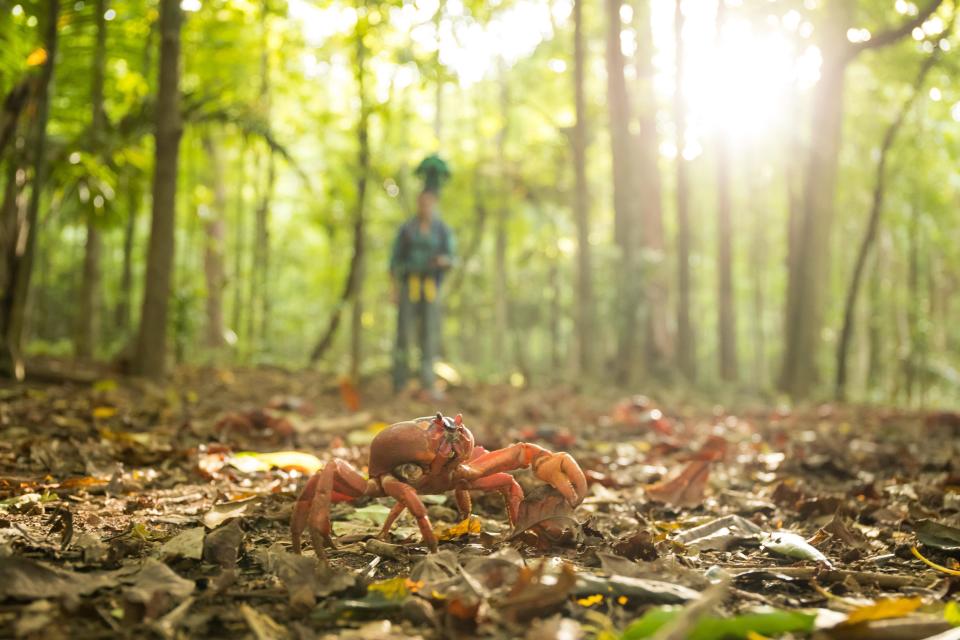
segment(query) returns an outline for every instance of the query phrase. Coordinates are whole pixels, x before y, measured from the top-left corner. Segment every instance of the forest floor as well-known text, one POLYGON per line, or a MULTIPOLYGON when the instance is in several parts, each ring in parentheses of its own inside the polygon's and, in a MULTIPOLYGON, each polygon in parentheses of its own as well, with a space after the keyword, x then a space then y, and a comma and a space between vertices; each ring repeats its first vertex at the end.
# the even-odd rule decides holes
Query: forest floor
POLYGON ((391 398, 377 380, 363 396, 316 374, 267 370, 181 369, 167 388, 136 381, 103 379, 91 384, 0 386, 0 637, 109 637, 396 638, 511 637, 533 640, 592 638, 960 638, 960 470, 960 415, 828 406, 792 412, 781 408, 724 409, 658 405, 655 399, 503 387, 457 388, 438 406, 391 398), (374 540, 392 500, 336 504, 333 512, 338 548, 319 561, 308 544, 303 556, 290 554, 289 518, 303 472, 334 455, 364 468, 370 439, 385 424, 437 411, 463 414, 467 425, 488 449, 523 440, 573 453, 589 477, 589 495, 574 511, 526 470, 515 474, 528 493, 517 528, 510 528, 499 494, 475 494, 474 521, 459 522, 452 496, 429 498, 429 515, 442 541, 439 553, 429 555, 411 518, 404 514, 387 543, 374 540), (294 449, 307 455, 249 455, 294 449))

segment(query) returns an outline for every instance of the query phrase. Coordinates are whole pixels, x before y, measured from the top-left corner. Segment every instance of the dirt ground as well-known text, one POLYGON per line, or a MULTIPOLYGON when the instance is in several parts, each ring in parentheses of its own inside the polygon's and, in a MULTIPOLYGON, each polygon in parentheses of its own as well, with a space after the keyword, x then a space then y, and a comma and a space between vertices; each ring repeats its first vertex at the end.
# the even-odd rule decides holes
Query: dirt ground
POLYGON ((363 393, 314 373, 194 369, 180 371, 168 387, 106 377, 90 384, 0 386, 0 637, 92 638, 117 636, 271 638, 694 638, 960 638, 960 415, 826 406, 795 411, 774 407, 728 409, 662 405, 654 398, 503 387, 460 388, 438 404, 390 398, 382 381, 372 381, 363 393), (306 473, 335 455, 364 470, 372 437, 387 424, 436 412, 458 413, 488 450, 524 440, 575 456, 589 479, 589 495, 574 510, 526 469, 515 473, 527 493, 516 528, 510 526, 499 494, 475 494, 473 520, 460 521, 452 495, 427 497, 428 514, 441 541, 439 553, 429 554, 410 515, 402 516, 387 542, 374 539, 393 501, 388 498, 333 505, 336 547, 320 562, 309 544, 301 557, 290 553, 289 515, 306 473))

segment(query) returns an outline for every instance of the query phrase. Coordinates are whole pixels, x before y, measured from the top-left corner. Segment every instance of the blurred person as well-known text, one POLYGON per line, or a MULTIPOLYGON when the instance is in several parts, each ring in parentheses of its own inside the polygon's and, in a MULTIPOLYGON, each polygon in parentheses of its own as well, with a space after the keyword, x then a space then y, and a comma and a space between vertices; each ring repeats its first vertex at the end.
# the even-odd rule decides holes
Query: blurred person
POLYGON ((391 295, 397 305, 397 333, 393 362, 393 384, 395 392, 400 393, 406 389, 409 375, 409 350, 412 340, 416 340, 421 356, 419 375, 422 395, 434 400, 442 398, 442 393, 436 388, 433 368, 440 342, 441 330, 441 285, 446 271, 453 265, 454 249, 454 238, 450 229, 440 218, 437 206, 440 188, 450 174, 448 166, 434 153, 417 166, 416 174, 424 180, 424 187, 418 196, 416 215, 401 225, 394 241, 390 259, 391 295))

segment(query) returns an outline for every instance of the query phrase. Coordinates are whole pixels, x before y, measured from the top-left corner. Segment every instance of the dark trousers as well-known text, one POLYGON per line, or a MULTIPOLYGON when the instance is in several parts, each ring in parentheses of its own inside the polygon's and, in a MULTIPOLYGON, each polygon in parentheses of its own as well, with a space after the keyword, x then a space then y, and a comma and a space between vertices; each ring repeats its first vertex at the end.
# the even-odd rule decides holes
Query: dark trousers
POLYGON ((414 339, 420 350, 421 358, 419 375, 422 388, 432 390, 434 382, 433 366, 439 343, 440 319, 440 307, 439 284, 433 276, 408 276, 402 280, 399 292, 397 323, 397 336, 394 353, 393 385, 396 392, 405 389, 409 375, 409 351, 414 339))

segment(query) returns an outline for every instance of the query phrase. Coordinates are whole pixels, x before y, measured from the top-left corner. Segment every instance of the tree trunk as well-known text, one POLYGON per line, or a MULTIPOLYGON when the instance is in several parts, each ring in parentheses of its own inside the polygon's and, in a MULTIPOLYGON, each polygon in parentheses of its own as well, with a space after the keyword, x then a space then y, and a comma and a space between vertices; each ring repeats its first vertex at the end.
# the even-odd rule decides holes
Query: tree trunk
POLYGON ((587 128, 584 90, 585 52, 583 29, 583 0, 574 0, 573 10, 574 20, 574 99, 576 120, 572 132, 572 147, 575 178, 574 215, 577 237, 577 309, 576 320, 578 365, 580 374, 587 374, 593 370, 593 326, 595 315, 592 285, 588 186, 586 172, 587 128))
POLYGON ((919 94, 926 76, 936 61, 937 55, 930 55, 923 63, 915 81, 911 95, 902 104, 894 120, 888 127, 883 136, 878 159, 871 207, 866 228, 859 249, 845 300, 843 323, 837 348, 835 395, 837 400, 844 400, 846 396, 848 357, 855 319, 858 296, 869 253, 872 249, 877 237, 885 193, 888 154, 909 111, 919 94))
POLYGON ((618 287, 619 291, 620 316, 617 352, 613 367, 619 383, 629 384, 636 360, 635 350, 637 329, 637 315, 641 280, 637 262, 637 243, 639 232, 636 211, 638 200, 636 193, 629 124, 630 108, 624 73, 624 63, 620 39, 622 24, 620 14, 621 0, 606 0, 607 26, 606 42, 607 100, 611 148, 615 239, 620 251, 621 257, 618 287))
POLYGON ((132 299, 133 291, 132 255, 136 228, 136 220, 141 204, 141 192, 139 186, 129 174, 126 180, 126 188, 128 197, 127 208, 127 217, 124 230, 121 278, 119 296, 115 314, 115 321, 119 334, 127 338, 132 323, 131 312, 133 305, 132 299))
POLYGON ((668 274, 666 269, 662 203, 662 189, 659 165, 659 144, 656 127, 657 103, 654 90, 653 39, 649 1, 638 3, 635 15, 637 22, 638 45, 635 58, 638 80, 638 111, 639 131, 636 142, 637 199, 641 226, 640 241, 643 259, 636 261, 645 281, 644 302, 646 314, 646 357, 648 370, 660 378, 667 374, 672 356, 671 337, 668 328, 669 311, 667 306, 668 274))
POLYGON ((817 357, 822 314, 822 291, 826 282, 829 250, 829 230, 832 222, 842 118, 842 102, 845 64, 837 60, 837 54, 826 51, 821 69, 821 77, 814 94, 810 145, 806 162, 802 214, 797 228, 796 255, 789 272, 786 313, 786 344, 780 382, 780 389, 799 399, 807 397, 817 382, 817 357))
POLYGON ((210 168, 211 189, 213 193, 212 205, 203 217, 203 226, 205 235, 204 250, 204 269, 206 288, 206 316, 205 345, 214 349, 224 347, 223 293, 225 282, 224 251, 225 230, 226 190, 222 155, 216 142, 208 131, 203 137, 202 142, 210 168))
POLYGON ((505 63, 500 59, 499 77, 500 91, 499 99, 501 126, 497 139, 497 161, 499 169, 500 195, 495 218, 494 291, 493 307, 494 311, 494 334, 493 351, 494 361, 501 364, 506 363, 506 343, 509 331, 509 292, 507 270, 507 222, 510 186, 505 149, 506 142, 509 131, 509 96, 506 75, 505 63))
POLYGON ((47 59, 40 73, 39 86, 36 98, 36 112, 32 150, 34 171, 26 214, 18 228, 14 259, 10 273, 10 284, 4 292, 0 305, 0 333, 3 343, 0 347, 0 375, 12 376, 22 381, 25 373, 22 356, 22 343, 27 302, 37 242, 39 210, 48 173, 46 151, 50 98, 53 91, 53 80, 58 41, 59 0, 47 0, 47 21, 44 31, 44 47, 47 53, 47 59))
MULTIPOLYGON (((246 202, 241 188, 236 190, 233 252, 233 271, 231 276, 233 291, 231 326, 238 338, 242 332, 243 312, 245 307, 243 298, 244 288, 243 272, 245 217, 245 208, 246 202)), ((247 177, 246 157, 247 151, 245 143, 238 152, 236 162, 235 173, 240 184, 245 184, 247 177)), ((239 338, 238 344, 244 344, 239 338)))
POLYGON ((911 208, 908 232, 908 271, 906 315, 907 323, 908 350, 904 363, 904 373, 905 387, 908 403, 913 405, 918 381, 922 348, 921 343, 919 285, 920 260, 919 256, 920 228, 920 209, 915 203, 911 208))
POLYGON ((158 378, 164 375, 166 366, 167 320, 175 246, 174 242, 175 214, 179 145, 181 136, 179 74, 181 15, 179 0, 160 0, 160 39, 159 78, 156 103, 155 140, 155 159, 153 176, 151 229, 148 249, 146 274, 138 340, 132 366, 136 374, 158 378))
POLYGON ((696 351, 691 317, 690 302, 692 287, 690 269, 691 233, 689 218, 689 187, 688 164, 684 157, 686 126, 686 107, 683 86, 685 79, 685 48, 683 40, 684 17, 682 9, 682 0, 676 0, 674 16, 675 44, 675 62, 676 66, 674 100, 674 118, 676 130, 676 198, 677 230, 678 289, 677 324, 677 356, 679 369, 688 380, 694 380, 696 376, 696 351))
MULTIPOLYGON (((100 335, 100 305, 101 274, 100 269, 101 243, 100 233, 97 224, 97 209, 92 203, 87 212, 85 248, 81 289, 78 313, 78 323, 75 346, 78 357, 87 359, 94 355, 100 335)), ((99 156, 102 150, 102 141, 106 125, 106 115, 104 109, 104 84, 106 57, 106 20, 107 0, 95 0, 93 9, 96 32, 92 71, 91 105, 92 109, 90 146, 92 154, 99 156)))
MULTIPOLYGON (((732 243, 733 239, 731 189, 731 167, 732 161, 731 146, 728 132, 721 128, 717 135, 717 165, 716 169, 717 189, 717 229, 718 327, 719 368, 720 378, 726 382, 735 382, 738 377, 735 302, 732 271, 732 243)), ((725 24, 725 0, 720 0, 718 4, 716 23, 718 48, 722 48, 724 39, 723 31, 725 24)))
POLYGON ((259 282, 258 290, 259 294, 259 321, 255 330, 258 342, 262 349, 269 349, 270 303, 270 288, 268 284, 270 280, 270 215, 276 176, 275 160, 272 154, 267 158, 267 163, 264 190, 256 212, 254 258, 255 263, 254 276, 259 282))
POLYGON ((820 80, 813 95, 809 149, 806 159, 800 220, 796 221, 795 254, 790 263, 785 319, 785 345, 779 387, 797 400, 808 397, 819 380, 818 356, 825 304, 822 296, 828 277, 830 254, 830 233, 832 226, 843 113, 844 80, 846 67, 862 51, 892 45, 927 20, 943 1, 934 0, 898 27, 876 33, 868 41, 852 44, 847 41, 847 26, 852 23, 854 3, 838 2, 828 4, 829 14, 820 43, 823 60, 820 80))
MULTIPOLYGON (((253 264, 251 300, 251 308, 249 312, 249 340, 261 349, 267 349, 266 342, 268 335, 270 304, 269 271, 270 239, 269 235, 270 215, 276 175, 275 160, 272 152, 268 151, 268 155, 263 159, 265 164, 258 163, 258 173, 257 177, 259 197, 255 212, 253 246, 253 264)), ((264 4, 261 11, 261 28, 260 89, 259 99, 264 121, 271 122, 271 93, 269 42, 269 29, 267 3, 264 4)))
POLYGON ((886 359, 883 352, 882 327, 883 322, 882 309, 882 243, 878 243, 878 248, 875 252, 870 276, 869 291, 870 313, 868 323, 868 353, 866 382, 866 390, 872 391, 878 388, 883 378, 882 373, 885 369, 886 359))
POLYGON ((365 63, 367 51, 363 39, 366 29, 358 22, 355 33, 355 73, 360 101, 360 108, 357 132, 358 138, 356 201, 353 235, 353 254, 341 299, 333 311, 327 327, 311 354, 310 363, 316 363, 329 348, 336 334, 344 307, 352 301, 350 373, 354 380, 358 380, 362 354, 362 290, 364 275, 365 227, 365 212, 366 190, 370 163, 369 130, 370 106, 367 99, 365 63))

